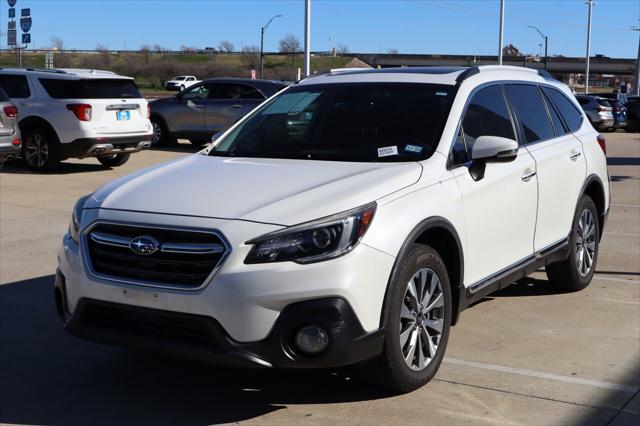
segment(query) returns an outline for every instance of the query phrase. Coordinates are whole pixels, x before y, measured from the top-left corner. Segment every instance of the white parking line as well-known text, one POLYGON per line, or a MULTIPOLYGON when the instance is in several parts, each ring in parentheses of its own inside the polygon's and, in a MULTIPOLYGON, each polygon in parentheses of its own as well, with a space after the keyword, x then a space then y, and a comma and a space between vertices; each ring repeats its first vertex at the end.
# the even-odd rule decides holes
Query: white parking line
POLYGON ((640 205, 626 204, 611 204, 611 206, 616 207, 623 207, 636 208, 640 208, 640 205))
POLYGON ((626 233, 610 232, 606 232, 605 230, 604 234, 607 235, 617 236, 626 237, 632 237, 636 238, 640 237, 640 234, 636 233, 626 233))
POLYGON ((640 281, 639 280, 635 280, 620 278, 610 277, 606 277, 596 274, 594 278, 598 280, 608 281, 629 284, 633 284, 640 285, 640 281))
POLYGON ((610 390, 614 390, 631 393, 636 393, 640 388, 635 386, 631 386, 613 383, 567 376, 509 367, 505 366, 490 364, 468 361, 445 357, 444 361, 450 364, 460 365, 469 367, 502 372, 507 373, 539 378, 552 380, 601 388, 610 390))

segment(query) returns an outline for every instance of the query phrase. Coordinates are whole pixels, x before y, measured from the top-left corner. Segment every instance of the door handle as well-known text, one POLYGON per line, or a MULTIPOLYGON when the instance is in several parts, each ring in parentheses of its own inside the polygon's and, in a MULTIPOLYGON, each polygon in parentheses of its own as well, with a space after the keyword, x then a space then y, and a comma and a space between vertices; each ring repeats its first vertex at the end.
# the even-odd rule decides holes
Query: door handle
POLYGON ((233 106, 232 104, 232 108, 238 109, 243 107, 241 106, 243 105, 238 104, 234 104, 233 106))
POLYGON ((573 161, 577 161, 578 158, 582 155, 581 152, 577 151, 573 151, 575 152, 572 152, 569 158, 573 161))
POLYGON ((537 175, 535 171, 527 170, 521 177, 522 181, 527 182, 537 175))

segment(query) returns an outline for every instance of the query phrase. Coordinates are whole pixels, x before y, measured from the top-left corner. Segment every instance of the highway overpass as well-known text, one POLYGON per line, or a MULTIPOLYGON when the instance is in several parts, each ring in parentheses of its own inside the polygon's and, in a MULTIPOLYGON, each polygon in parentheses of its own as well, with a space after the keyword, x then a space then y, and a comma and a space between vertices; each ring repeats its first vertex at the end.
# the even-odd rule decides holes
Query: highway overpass
MULTIPOLYGON (((463 66, 494 65, 498 63, 498 56, 458 55, 433 55, 411 54, 354 54, 360 59, 373 67, 424 66, 463 66)), ((635 71, 636 59, 619 59, 597 56, 590 59, 590 74, 602 74, 633 75, 635 71)), ((560 74, 585 73, 585 59, 572 57, 548 57, 548 72, 560 74)), ((544 58, 517 56, 504 56, 503 65, 526 66, 532 68, 544 68, 544 58)))

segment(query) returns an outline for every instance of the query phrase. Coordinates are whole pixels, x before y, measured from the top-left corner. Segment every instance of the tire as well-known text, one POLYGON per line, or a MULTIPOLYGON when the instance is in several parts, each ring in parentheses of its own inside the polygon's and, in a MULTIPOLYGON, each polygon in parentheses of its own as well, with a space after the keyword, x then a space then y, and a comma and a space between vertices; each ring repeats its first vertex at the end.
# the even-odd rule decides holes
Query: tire
POLYGON ((118 167, 126 163, 130 157, 130 153, 124 154, 115 154, 111 156, 103 157, 99 157, 97 158, 100 163, 106 167, 118 167))
POLYGON ((591 281, 596 268, 599 246, 600 227, 597 209, 592 199, 585 195, 579 203, 573 223, 569 244, 569 255, 566 260, 554 263, 546 266, 546 273, 549 280, 556 287, 568 291, 578 291, 587 287, 591 281))
POLYGON ((22 156, 28 169, 38 172, 45 172, 54 171, 58 166, 60 162, 59 142, 54 134, 49 130, 44 127, 38 126, 34 126, 24 130, 23 137, 22 156))
POLYGON ((150 120, 152 125, 153 132, 152 137, 152 146, 169 146, 177 144, 177 140, 169 136, 169 133, 166 125, 163 120, 156 116, 152 116, 150 120))
POLYGON ((185 86, 180 86, 179 91, 180 92, 184 91, 185 90, 185 86))
POLYGON ((433 378, 442 361, 447 345, 451 321, 451 294, 449 278, 444 264, 439 254, 432 247, 415 243, 401 260, 395 277, 389 288, 390 298, 384 313, 385 339, 382 355, 367 365, 368 377, 374 378, 376 384, 395 393, 406 393, 422 387, 433 378), (418 293, 425 295, 420 302, 413 296, 410 287, 418 293), (410 350, 412 343, 416 351, 410 350), (416 308, 423 307, 418 313, 416 308), (422 292, 426 289, 430 294, 422 292))

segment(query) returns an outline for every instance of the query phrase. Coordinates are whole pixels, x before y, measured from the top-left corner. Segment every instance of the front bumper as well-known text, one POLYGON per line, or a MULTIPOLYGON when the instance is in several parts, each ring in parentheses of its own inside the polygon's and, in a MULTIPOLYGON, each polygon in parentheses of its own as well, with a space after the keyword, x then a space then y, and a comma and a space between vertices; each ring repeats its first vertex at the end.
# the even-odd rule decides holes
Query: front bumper
POLYGON ((320 368, 335 367, 354 364, 378 356, 382 350, 384 333, 382 329, 368 333, 364 331, 351 307, 345 300, 337 297, 320 299, 291 304, 284 309, 267 338, 257 342, 240 343, 232 339, 217 320, 207 316, 180 313, 84 298, 79 301, 73 314, 69 313, 66 298, 66 279, 58 269, 55 276, 55 298, 57 310, 67 332, 77 337, 104 343, 140 349, 172 356, 241 367, 320 368), (304 325, 322 326, 328 333, 330 337, 328 348, 318 356, 303 355, 293 344, 295 332, 304 325))
POLYGON ((125 153, 134 153, 145 149, 149 149, 151 145, 152 134, 145 134, 147 135, 119 137, 89 138, 85 138, 77 139, 71 142, 60 144, 60 152, 63 158, 80 158, 104 156, 125 153))

